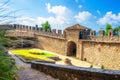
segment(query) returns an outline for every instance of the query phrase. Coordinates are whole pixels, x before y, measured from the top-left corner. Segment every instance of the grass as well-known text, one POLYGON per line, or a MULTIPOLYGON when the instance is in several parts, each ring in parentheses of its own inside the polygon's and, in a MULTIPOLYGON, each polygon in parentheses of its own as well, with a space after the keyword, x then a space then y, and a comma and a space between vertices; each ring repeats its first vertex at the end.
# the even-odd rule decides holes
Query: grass
POLYGON ((19 50, 12 50, 13 53, 17 55, 22 57, 23 58, 28 61, 35 60, 41 60, 50 61, 52 60, 48 57, 56 57, 56 55, 54 55, 48 52, 43 51, 45 50, 35 49, 21 49, 19 50))

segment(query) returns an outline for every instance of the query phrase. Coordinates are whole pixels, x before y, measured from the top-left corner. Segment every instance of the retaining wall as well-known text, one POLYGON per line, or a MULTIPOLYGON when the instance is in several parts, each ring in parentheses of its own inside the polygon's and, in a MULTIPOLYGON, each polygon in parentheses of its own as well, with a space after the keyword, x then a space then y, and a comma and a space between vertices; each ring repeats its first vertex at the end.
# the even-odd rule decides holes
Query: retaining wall
POLYGON ((44 74, 48 74, 55 78, 56 78, 60 80, 120 80, 120 71, 105 70, 101 69, 87 68, 83 68, 72 66, 66 66, 54 64, 46 63, 32 62, 31 65, 32 68, 40 71, 46 73, 44 74))

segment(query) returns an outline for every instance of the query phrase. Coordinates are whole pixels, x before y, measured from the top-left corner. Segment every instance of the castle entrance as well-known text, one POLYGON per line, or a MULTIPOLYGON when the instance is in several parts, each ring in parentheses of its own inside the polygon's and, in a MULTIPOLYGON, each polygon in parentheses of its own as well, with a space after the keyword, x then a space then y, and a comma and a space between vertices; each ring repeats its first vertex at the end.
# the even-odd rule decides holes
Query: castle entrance
POLYGON ((67 56, 76 56, 76 46, 75 42, 71 41, 69 43, 68 41, 67 48, 67 56))

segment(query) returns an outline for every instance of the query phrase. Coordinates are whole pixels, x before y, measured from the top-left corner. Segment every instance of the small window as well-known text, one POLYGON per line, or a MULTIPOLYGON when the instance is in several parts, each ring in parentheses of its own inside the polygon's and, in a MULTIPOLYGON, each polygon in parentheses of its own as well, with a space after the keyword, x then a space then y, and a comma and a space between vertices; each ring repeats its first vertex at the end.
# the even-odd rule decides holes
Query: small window
POLYGON ((79 35, 79 39, 83 39, 83 32, 80 32, 79 35))

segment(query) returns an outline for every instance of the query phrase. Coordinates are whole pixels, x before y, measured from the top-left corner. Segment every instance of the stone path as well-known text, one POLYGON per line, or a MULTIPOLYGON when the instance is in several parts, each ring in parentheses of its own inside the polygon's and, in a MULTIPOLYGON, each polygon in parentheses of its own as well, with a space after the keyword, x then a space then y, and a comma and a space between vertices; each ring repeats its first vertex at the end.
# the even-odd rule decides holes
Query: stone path
POLYGON ((18 68, 18 80, 57 80, 59 79, 55 79, 50 76, 43 73, 39 71, 35 70, 30 67, 30 64, 27 64, 18 59, 18 58, 11 53, 10 53, 15 60, 16 62, 16 64, 18 68))

